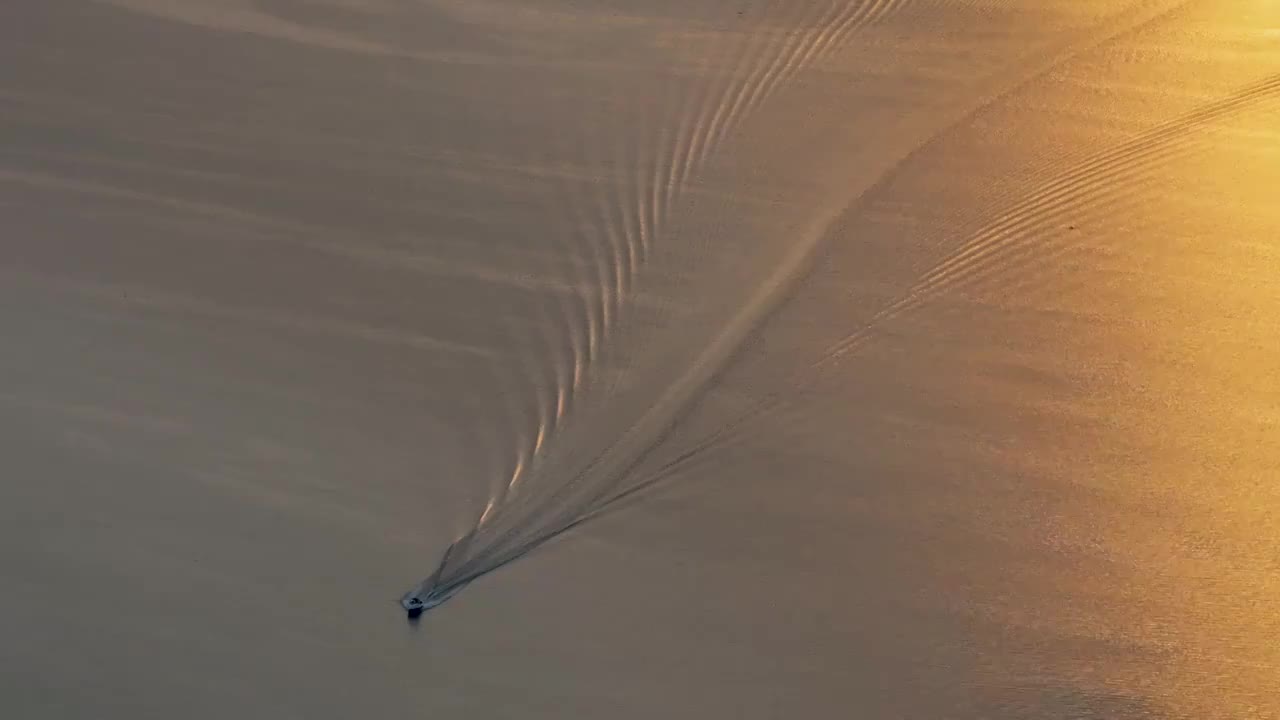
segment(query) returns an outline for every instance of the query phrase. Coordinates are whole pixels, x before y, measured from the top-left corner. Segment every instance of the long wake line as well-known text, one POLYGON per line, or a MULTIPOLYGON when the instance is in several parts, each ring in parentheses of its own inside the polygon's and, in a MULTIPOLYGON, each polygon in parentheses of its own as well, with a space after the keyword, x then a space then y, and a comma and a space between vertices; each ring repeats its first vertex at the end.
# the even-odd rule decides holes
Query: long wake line
MULTIPOLYGON (((781 391, 763 397, 735 419, 653 473, 619 491, 616 481, 584 496, 571 497, 585 478, 595 474, 620 479, 630 476, 710 387, 747 337, 787 296, 821 245, 829 223, 821 223, 789 253, 780 266, 736 314, 684 374, 669 386, 638 422, 512 526, 496 533, 486 533, 494 502, 487 507, 470 531, 450 545, 431 575, 401 598, 402 605, 412 614, 439 605, 474 580, 517 559, 566 532, 600 516, 669 477, 732 435, 736 430, 787 402, 781 391), (473 556, 476 545, 484 547, 473 556)), ((828 367, 865 341, 872 326, 914 309, 981 266, 1004 254, 999 247, 1011 240, 1010 233, 1024 234, 1031 214, 1052 212, 1064 190, 1079 189, 1084 177, 1111 175, 1106 168, 1116 161, 1161 155, 1154 150, 1185 133, 1193 132, 1256 101, 1273 98, 1278 80, 1271 78, 1154 129, 1121 146, 1095 156, 1052 180, 944 257, 905 294, 878 313, 869 324, 835 344, 793 378, 797 387, 807 386, 828 367)), ((1011 250, 1021 243, 1008 243, 1011 250)))

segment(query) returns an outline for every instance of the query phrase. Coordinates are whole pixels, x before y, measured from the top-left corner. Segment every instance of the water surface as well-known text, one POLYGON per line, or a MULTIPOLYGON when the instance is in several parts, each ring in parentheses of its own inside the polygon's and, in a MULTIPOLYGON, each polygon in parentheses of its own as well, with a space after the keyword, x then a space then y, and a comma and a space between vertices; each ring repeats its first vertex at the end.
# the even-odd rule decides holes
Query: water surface
POLYGON ((3 592, 0 596, 0 707, 18 717, 437 716, 495 717, 1280 718, 1278 695, 1280 332, 1280 6, 1268 1, 722 0, 576 3, 568 0, 56 0, 0 10, 0 331, 3 592), (446 574, 478 579, 414 626, 395 602, 461 537, 472 538, 446 574))

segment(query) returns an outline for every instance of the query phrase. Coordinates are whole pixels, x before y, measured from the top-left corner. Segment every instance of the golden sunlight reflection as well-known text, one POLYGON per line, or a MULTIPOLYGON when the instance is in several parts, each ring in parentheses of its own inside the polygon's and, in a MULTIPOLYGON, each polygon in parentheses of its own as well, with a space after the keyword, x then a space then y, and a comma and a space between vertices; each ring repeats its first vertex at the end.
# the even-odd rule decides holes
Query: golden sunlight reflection
POLYGON ((1125 219, 1127 230, 1116 238, 1129 265, 1114 283, 1127 299, 1117 347, 1124 382, 1114 419, 1128 429, 1133 458, 1110 477, 1130 511, 1115 529, 1114 545, 1123 549, 1146 598, 1132 605, 1141 616, 1131 620, 1159 630, 1150 641, 1167 650, 1169 711, 1200 717, 1257 717, 1249 697, 1233 697, 1229 708, 1219 687, 1273 687, 1280 659, 1280 343, 1280 206, 1275 200, 1280 183, 1280 83, 1275 83, 1205 127, 1200 149, 1168 163, 1147 178, 1149 205, 1125 219))
MULTIPOLYGON (((1196 3, 1064 70, 1053 94, 1041 100, 1035 120, 1047 146, 1061 134, 1065 147, 1090 147, 1040 175, 1019 211, 983 239, 993 271, 973 296, 1008 313, 1036 312, 1044 324, 1071 317, 1068 334, 1020 327, 1015 332, 1051 335, 1052 351, 979 347, 980 358, 1088 380, 1078 401, 1011 382, 986 388, 984 401, 1020 408, 1056 428, 1052 437, 1023 432, 999 453, 1031 475, 1059 479, 1087 499, 1045 522, 1049 546, 1076 559, 1068 572, 1026 570, 1048 599, 1061 597, 1067 584, 1071 600, 1045 602, 1034 612, 1002 595, 982 603, 981 617, 1021 631, 1054 634, 1056 643, 1089 642, 1116 646, 1103 666, 1082 669, 1067 661, 1063 674, 1081 674, 1081 687, 1110 686, 1119 678, 1147 677, 1148 689, 1139 694, 1156 708, 1132 717, 1273 718, 1280 661, 1280 49, 1275 41, 1280 2, 1196 3), (1045 108, 1059 108, 1058 123, 1045 122, 1045 108)), ((1004 677, 1015 671, 1000 666, 991 671, 1004 677)))

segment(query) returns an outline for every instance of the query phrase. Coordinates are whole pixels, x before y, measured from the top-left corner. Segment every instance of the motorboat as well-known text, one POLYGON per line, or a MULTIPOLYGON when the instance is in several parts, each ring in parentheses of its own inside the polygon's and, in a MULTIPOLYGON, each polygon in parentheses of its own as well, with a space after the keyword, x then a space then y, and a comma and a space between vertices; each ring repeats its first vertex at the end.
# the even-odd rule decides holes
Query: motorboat
POLYGON ((402 597, 401 604, 410 619, 414 619, 420 616, 424 612, 441 605, 461 590, 461 586, 445 586, 438 585, 428 588, 416 589, 402 597))
POLYGON ((423 612, 441 605, 462 589, 470 581, 447 583, 441 582, 441 576, 448 560, 457 543, 449 545, 433 574, 417 586, 402 596, 400 603, 410 619, 415 619, 421 616, 423 612))

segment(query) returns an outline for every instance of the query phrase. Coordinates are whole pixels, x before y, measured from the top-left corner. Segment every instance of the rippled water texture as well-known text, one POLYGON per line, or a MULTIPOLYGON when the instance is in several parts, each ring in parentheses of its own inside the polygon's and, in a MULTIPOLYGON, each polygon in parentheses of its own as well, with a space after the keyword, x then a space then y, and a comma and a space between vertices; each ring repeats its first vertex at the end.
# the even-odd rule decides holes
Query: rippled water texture
POLYGON ((13 717, 926 718, 965 720, 1280 719, 1280 2, 1246 0, 52 0, 0 7, 0 458, 0 714, 13 717), (433 572, 463 591, 409 624, 396 599, 433 572))

